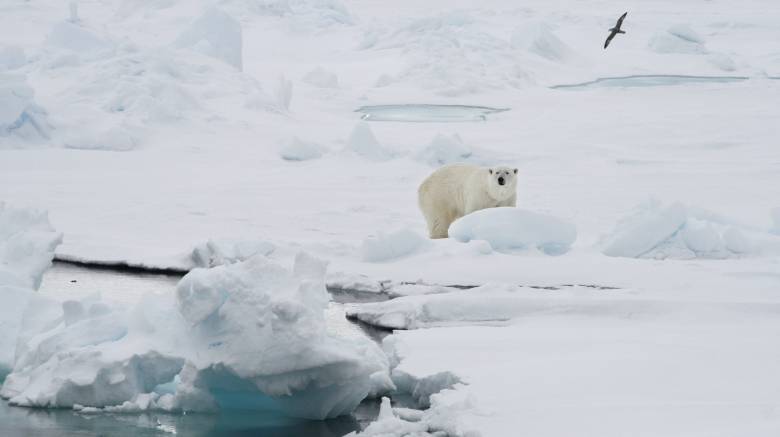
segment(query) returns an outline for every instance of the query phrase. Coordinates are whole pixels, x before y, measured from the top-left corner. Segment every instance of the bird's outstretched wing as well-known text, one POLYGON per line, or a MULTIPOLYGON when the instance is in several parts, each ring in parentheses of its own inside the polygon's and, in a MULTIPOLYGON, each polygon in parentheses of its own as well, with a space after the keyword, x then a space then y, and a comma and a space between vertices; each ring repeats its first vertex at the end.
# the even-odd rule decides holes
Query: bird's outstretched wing
POLYGON ((627 14, 627 12, 625 12, 618 20, 615 26, 616 29, 620 29, 625 18, 626 18, 627 14))
POLYGON ((617 32, 613 31, 608 36, 604 44, 604 49, 606 49, 610 43, 611 41, 615 36, 617 32))

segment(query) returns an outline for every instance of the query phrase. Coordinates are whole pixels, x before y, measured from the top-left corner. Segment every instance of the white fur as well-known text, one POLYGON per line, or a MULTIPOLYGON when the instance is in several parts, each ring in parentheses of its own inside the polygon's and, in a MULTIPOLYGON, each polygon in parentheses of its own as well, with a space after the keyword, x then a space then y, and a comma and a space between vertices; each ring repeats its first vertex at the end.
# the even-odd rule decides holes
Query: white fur
POLYGON ((505 206, 516 207, 516 198, 517 170, 506 167, 497 167, 489 168, 463 164, 453 164, 439 168, 423 181, 418 190, 418 203, 426 219, 430 238, 448 238, 448 229, 451 223, 462 216, 481 209, 505 206), (505 185, 499 185, 498 181, 499 177, 504 177, 505 185))

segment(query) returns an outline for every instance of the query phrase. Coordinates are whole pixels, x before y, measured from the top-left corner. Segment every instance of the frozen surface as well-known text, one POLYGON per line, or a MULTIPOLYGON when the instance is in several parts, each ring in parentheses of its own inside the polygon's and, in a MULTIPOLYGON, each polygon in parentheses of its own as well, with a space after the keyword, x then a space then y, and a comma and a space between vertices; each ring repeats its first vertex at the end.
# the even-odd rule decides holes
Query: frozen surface
POLYGON ((482 121, 486 120, 487 115, 509 110, 505 109, 476 106, 456 105, 410 104, 400 105, 377 105, 360 107, 356 111, 364 114, 362 119, 372 121, 395 121, 418 122, 446 122, 469 121, 482 121))
MULTIPOLYGON (((696 2, 660 0, 615 11, 596 1, 564 2, 488 0, 477 5, 442 1, 219 1, 218 7, 240 25, 242 71, 219 56, 236 50, 215 51, 208 37, 179 48, 176 43, 214 2, 112 0, 78 3, 77 20, 71 19, 67 1, 0 1, 0 71, 18 78, 1 84, 34 91, 0 109, 38 106, 46 111, 47 137, 0 136, 0 198, 16 205, 48 209, 52 225, 66 236, 56 254, 61 258, 191 269, 193 248, 205 242, 271 241, 270 259, 288 267, 301 249, 330 261, 327 284, 362 287, 377 297, 434 294, 397 311, 424 326, 421 307, 434 311, 436 328, 400 333, 398 382, 437 388, 438 374, 449 371, 464 382, 429 396, 432 409, 424 417, 448 414, 484 436, 528 433, 616 435, 619 429, 639 435, 777 435, 777 374, 775 318, 766 316, 779 301, 777 240, 780 191, 777 139, 780 63, 780 4, 766 0, 696 2), (423 249, 374 263, 363 258, 362 243, 379 230, 424 232, 424 222, 416 204, 416 187, 440 162, 463 159, 480 164, 519 167, 518 206, 576 226, 576 239, 566 253, 551 257, 537 250, 495 250, 485 241, 436 240, 423 249), (358 107, 407 104, 512 108, 478 123, 373 123, 356 129, 358 107), (506 313, 453 287, 502 287, 506 313), (606 31, 622 11, 629 10, 625 31, 604 51, 606 31), (320 158, 307 147, 281 151, 294 138, 323 147, 320 158), (648 199, 659 203, 630 220, 648 199), (477 367, 469 356, 496 356, 477 367), (432 141, 439 134, 454 141, 440 147, 432 141), (583 83, 574 92, 550 87, 583 83), (684 214, 666 210, 682 204, 684 214)), ((69 320, 90 316, 94 301, 69 308, 69 320)), ((205 251, 206 259, 234 259, 223 252, 205 251)))
POLYGON ((202 15, 193 22, 175 41, 176 47, 187 47, 224 61, 240 70, 243 68, 242 55, 242 36, 241 25, 231 16, 215 7, 211 7, 205 10, 202 15))
POLYGON ((250 409, 292 417, 322 419, 350 413, 368 394, 393 387, 386 375, 388 363, 375 344, 363 336, 335 336, 326 327, 324 314, 329 298, 324 286, 325 263, 309 256, 299 255, 291 272, 259 256, 225 266, 194 270, 178 283, 175 299, 172 294, 148 294, 132 307, 115 300, 103 300, 98 294, 65 301, 42 296, 26 311, 13 372, 7 377, 0 394, 14 405, 29 406, 70 407, 82 411, 134 412, 155 409, 175 411, 212 411, 216 409, 250 409))
POLYGON ((633 214, 621 220, 612 234, 604 240, 604 254, 611 256, 664 259, 669 258, 712 258, 717 259, 763 255, 777 255, 780 251, 780 239, 768 233, 748 228, 733 221, 710 213, 676 203, 666 207, 652 202, 639 206, 633 214))
POLYGON ((388 233, 380 232, 375 236, 370 236, 364 240, 361 248, 362 260, 369 262, 378 262, 387 261, 404 256, 412 254, 428 246, 428 240, 419 233, 410 229, 402 229, 388 233))
POLYGON ((45 212, 29 209, 20 209, 0 202, 0 293, 3 303, 0 307, 0 368, 0 382, 12 367, 16 356, 16 341, 22 329, 23 323, 23 313, 28 304, 34 297, 34 292, 39 286, 44 272, 51 264, 55 248, 62 242, 62 235, 53 229, 45 212))
POLYGON ((537 248, 545 253, 554 255, 565 253, 575 241, 577 236, 576 228, 571 224, 551 216, 511 207, 490 208, 474 212, 457 220, 450 225, 449 234, 452 238, 462 242, 468 242, 474 240, 486 240, 494 250, 503 250, 537 248))

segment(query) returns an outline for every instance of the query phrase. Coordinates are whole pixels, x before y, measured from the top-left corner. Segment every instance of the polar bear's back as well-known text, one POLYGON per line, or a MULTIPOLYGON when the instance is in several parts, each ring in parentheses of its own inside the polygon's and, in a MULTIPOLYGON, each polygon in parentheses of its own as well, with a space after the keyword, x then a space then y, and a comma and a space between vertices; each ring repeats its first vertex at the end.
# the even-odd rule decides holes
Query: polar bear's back
POLYGON ((423 181, 418 190, 420 207, 424 209, 433 207, 439 210, 450 210, 454 214, 458 213, 463 214, 464 204, 464 188, 468 183, 471 178, 482 170, 480 167, 466 164, 450 164, 442 167, 436 170, 423 181))

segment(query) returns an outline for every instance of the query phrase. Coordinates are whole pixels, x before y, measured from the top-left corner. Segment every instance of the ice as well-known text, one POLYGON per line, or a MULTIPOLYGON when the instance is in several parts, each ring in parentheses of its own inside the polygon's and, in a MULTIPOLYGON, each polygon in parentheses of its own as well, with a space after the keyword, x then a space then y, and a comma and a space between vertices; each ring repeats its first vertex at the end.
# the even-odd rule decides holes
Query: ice
MULTIPOLYGON (((299 254, 291 271, 259 255, 243 261, 207 269, 194 269, 179 282, 175 294, 148 295, 132 308, 110 303, 97 296, 60 303, 60 310, 44 324, 32 314, 25 333, 37 331, 34 335, 22 335, 17 350, 21 351, 0 392, 15 405, 45 407, 97 408, 102 411, 122 412, 152 409, 203 411, 218 409, 254 409, 299 418, 322 419, 350 413, 368 394, 379 394, 393 387, 389 379, 387 359, 372 341, 364 337, 344 338, 327 333, 324 315, 329 299, 324 283, 326 263, 307 254, 299 254)), ((58 304, 50 299, 43 309, 58 304)))
POLYGON ((23 48, 16 46, 5 45, 0 47, 0 71, 8 69, 9 70, 18 68, 27 63, 27 57, 23 48))
POLYGON ((428 240, 420 234, 410 229, 407 228, 387 233, 380 232, 375 236, 370 236, 363 241, 361 249, 361 256, 364 261, 371 262, 383 262, 410 255, 419 251, 427 245, 428 240))
POLYGON ((258 239, 254 240, 248 239, 211 239, 206 242, 196 246, 192 251, 191 256, 191 260, 195 267, 212 267, 244 261, 256 255, 266 256, 270 254, 275 250, 275 245, 265 240, 258 239))
POLYGON ((510 40, 512 48, 523 50, 527 50, 549 60, 561 62, 570 58, 575 54, 570 47, 569 47, 556 36, 550 24, 543 22, 529 22, 515 29, 512 34, 510 40))
POLYGON ((23 144, 31 142, 39 143, 49 139, 51 128, 48 121, 48 115, 45 110, 35 103, 34 96, 34 90, 27 84, 24 76, 0 73, 0 150, 5 145, 9 144, 13 146, 20 143, 10 142, 14 140, 23 144))
POLYGON ((62 235, 53 229, 45 212, 28 209, 19 209, 0 202, 0 294, 4 303, 0 306, 0 368, 0 382, 13 366, 16 353, 16 341, 22 330, 23 312, 34 295, 33 291, 39 287, 43 274, 51 264, 55 248, 62 242, 62 235))
POLYGON ((775 233, 780 235, 780 207, 776 207, 771 210, 771 218, 773 225, 771 229, 771 232, 775 233))
POLYGON ((416 158, 421 161, 433 166, 439 166, 451 163, 462 162, 472 156, 472 149, 463 142, 459 135, 455 134, 449 136, 441 134, 437 134, 429 144, 417 153, 416 158))
POLYGON ((277 81, 275 90, 276 108, 277 110, 285 113, 290 111, 290 109, 293 93, 293 83, 282 76, 277 81))
POLYGON ((61 22, 54 25, 46 38, 46 44, 50 49, 65 50, 77 55, 87 58, 92 58, 106 56, 110 54, 115 48, 113 43, 97 33, 74 22, 61 22))
POLYGON ((242 31, 240 23, 225 12, 215 7, 209 7, 175 40, 175 46, 181 48, 190 48, 201 53, 217 58, 233 66, 239 70, 243 70, 242 51, 242 31))
POLYGON ((690 26, 683 24, 678 24, 668 28, 666 32, 659 32, 651 39, 649 45, 652 50, 658 53, 669 54, 669 53, 678 54, 703 54, 708 52, 704 45, 704 41, 690 26))
POLYGON ((394 156, 392 152, 385 148, 376 138, 369 124, 365 122, 358 122, 355 126, 347 141, 346 150, 350 151, 357 155, 372 161, 382 161, 390 159, 394 156))
POLYGON ((666 207, 657 202, 651 202, 639 206, 634 213, 620 221, 613 232, 602 241, 604 254, 611 256, 664 259, 671 258, 685 259, 698 258, 712 258, 716 259, 751 256, 775 253, 780 249, 780 240, 767 233, 749 229, 733 221, 718 219, 701 211, 676 203, 666 207))
POLYGON ((303 161, 321 158, 327 149, 325 147, 315 142, 303 140, 297 137, 294 137, 280 148, 280 155, 284 160, 291 161, 303 161))
POLYGON ((321 67, 318 67, 304 74, 302 81, 308 84, 320 88, 339 88, 338 76, 334 73, 327 70, 321 67))
POLYGON ((575 241, 577 236, 576 228, 571 224, 554 217, 521 209, 508 207, 484 209, 467 215, 457 220, 450 225, 449 232, 450 237, 462 242, 468 242, 472 240, 486 240, 494 250, 506 250, 536 248, 548 254, 554 255, 565 253, 575 241))
POLYGON ((370 423, 368 427, 359 433, 355 432, 348 434, 349 437, 361 436, 366 437, 380 437, 409 436, 422 437, 431 436, 432 434, 428 433, 429 427, 424 423, 407 421, 399 418, 393 410, 389 398, 384 397, 381 402, 379 414, 376 421, 370 423))

